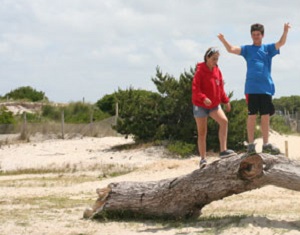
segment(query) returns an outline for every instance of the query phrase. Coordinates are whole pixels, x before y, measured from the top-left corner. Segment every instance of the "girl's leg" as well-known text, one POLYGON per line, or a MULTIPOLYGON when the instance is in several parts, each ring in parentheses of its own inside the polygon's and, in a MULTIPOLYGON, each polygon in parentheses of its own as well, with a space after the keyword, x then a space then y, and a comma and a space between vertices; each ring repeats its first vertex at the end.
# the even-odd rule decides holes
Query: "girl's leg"
POLYGON ((210 115, 219 125, 219 136, 220 148, 220 152, 227 150, 227 144, 228 126, 228 120, 224 112, 221 108, 211 112, 210 115))
POLYGON ((206 157, 206 144, 207 126, 207 117, 200 117, 202 118, 195 117, 195 119, 197 127, 198 139, 197 138, 198 143, 198 147, 199 153, 202 159, 206 157))

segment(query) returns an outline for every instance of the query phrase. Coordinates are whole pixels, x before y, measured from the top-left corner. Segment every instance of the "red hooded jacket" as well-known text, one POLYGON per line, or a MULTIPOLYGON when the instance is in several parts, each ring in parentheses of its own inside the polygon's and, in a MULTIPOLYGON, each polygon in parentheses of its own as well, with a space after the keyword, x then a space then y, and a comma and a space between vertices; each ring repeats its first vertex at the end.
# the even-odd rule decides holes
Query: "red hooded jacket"
POLYGON ((217 106, 221 103, 225 104, 229 102, 229 99, 224 90, 224 83, 223 79, 222 74, 218 66, 215 66, 211 72, 204 61, 197 64, 196 72, 195 73, 192 84, 192 102, 194 105, 209 109, 213 108, 217 106), (208 106, 204 104, 204 98, 208 98, 211 100, 212 104, 208 106))

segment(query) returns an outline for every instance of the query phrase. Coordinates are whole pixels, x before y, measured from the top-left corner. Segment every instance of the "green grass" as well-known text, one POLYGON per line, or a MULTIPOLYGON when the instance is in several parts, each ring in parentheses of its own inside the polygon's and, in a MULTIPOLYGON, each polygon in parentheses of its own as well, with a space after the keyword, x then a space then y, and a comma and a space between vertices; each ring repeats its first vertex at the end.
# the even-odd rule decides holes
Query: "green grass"
POLYGON ((54 167, 32 168, 28 168, 20 169, 5 171, 1 171, 1 167, 0 170, 0 176, 6 176, 23 175, 34 174, 32 175, 51 174, 56 174, 73 173, 85 171, 97 171, 100 173, 99 178, 112 177, 113 177, 129 173, 137 169, 135 167, 131 167, 120 164, 95 164, 91 166, 85 167, 80 166, 75 164, 73 165, 67 164, 67 165, 60 167, 54 167))
POLYGON ((60 186, 61 187, 65 187, 86 182, 90 182, 99 181, 99 178, 82 174, 82 175, 77 176, 69 175, 62 175, 46 176, 38 178, 34 177, 25 178, 21 179, 15 179, 1 180, 0 183, 0 187, 12 187, 16 188, 25 187, 56 187, 60 186))

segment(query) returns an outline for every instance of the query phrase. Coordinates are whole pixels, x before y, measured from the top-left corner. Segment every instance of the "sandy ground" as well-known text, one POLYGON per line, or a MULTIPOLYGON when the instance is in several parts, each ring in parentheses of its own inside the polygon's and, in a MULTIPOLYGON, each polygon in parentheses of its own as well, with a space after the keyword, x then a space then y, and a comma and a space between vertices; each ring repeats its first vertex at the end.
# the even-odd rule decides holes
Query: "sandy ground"
MULTIPOLYGON (((97 198, 95 190, 116 181, 140 181, 157 180, 179 176, 189 173, 198 167, 198 157, 194 156, 188 159, 175 159, 170 157, 163 148, 153 147, 119 151, 111 148, 115 146, 134 143, 131 139, 126 139, 122 137, 107 137, 103 138, 82 138, 67 140, 46 140, 0 146, 0 169, 3 173, 0 177, 0 235, 17 234, 53 234, 92 235, 97 234, 112 235, 139 234, 146 235, 161 234, 165 235, 182 234, 296 234, 300 234, 300 192, 297 192, 270 186, 226 198, 212 203, 203 208, 201 217, 195 221, 157 221, 143 220, 99 221, 82 219, 82 215, 85 208, 93 204, 97 198), (113 175, 113 172, 126 173, 118 176, 113 175)), ((275 144, 285 153, 287 142, 289 159, 300 160, 300 136, 287 136, 271 133, 270 141, 275 144)), ((257 151, 261 149, 262 140, 257 139, 257 151)), ((207 159, 211 162, 217 159, 214 155, 207 159)))

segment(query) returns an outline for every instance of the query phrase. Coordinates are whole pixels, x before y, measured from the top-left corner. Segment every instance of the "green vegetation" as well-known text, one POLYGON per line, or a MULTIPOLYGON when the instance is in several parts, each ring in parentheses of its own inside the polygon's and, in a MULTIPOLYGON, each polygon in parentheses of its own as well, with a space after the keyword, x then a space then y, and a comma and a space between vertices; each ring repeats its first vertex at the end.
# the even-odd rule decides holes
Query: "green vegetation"
MULTIPOLYGON (((118 103, 119 109, 119 118, 117 124, 114 128, 120 133, 126 135, 132 135, 137 142, 158 142, 167 140, 169 142, 168 147, 169 150, 177 153, 183 157, 195 153, 197 140, 196 126, 192 112, 191 93, 191 85, 194 73, 194 68, 182 73, 178 79, 168 74, 163 74, 158 66, 156 69, 156 75, 152 80, 157 88, 157 92, 153 92, 144 90, 130 88, 126 90, 121 90, 110 95, 106 95, 96 103, 99 108, 112 115, 115 111, 115 103, 118 103)), ((226 114, 229 120, 228 141, 228 147, 237 150, 244 150, 244 142, 247 138, 246 121, 247 123, 247 107, 245 99, 237 100, 232 100, 233 94, 234 93, 230 92, 232 111, 226 114)), ((292 96, 279 99, 274 99, 274 104, 279 113, 288 112, 293 113, 297 111, 300 106, 300 96, 292 96)), ((208 125, 207 148, 215 151, 219 151, 218 128, 218 124, 209 118, 208 125)), ((271 119, 271 128, 280 133, 290 133, 290 127, 285 124, 284 118, 278 115, 274 115, 271 119)), ((255 133, 256 138, 260 136, 260 131, 258 128, 255 133)), ((260 120, 258 117, 256 125, 260 126, 260 120)))
POLYGON ((5 106, 1 106, 0 109, 0 124, 14 124, 15 122, 15 120, 12 112, 8 111, 8 110, 5 106))
MULTIPOLYGON (((194 68, 189 71, 181 74, 178 80, 168 74, 163 74, 157 67, 155 76, 152 80, 156 85, 158 92, 153 92, 142 90, 135 90, 131 88, 127 90, 120 90, 114 94, 115 100, 119 105, 119 119, 115 129, 120 133, 127 135, 133 135, 137 142, 169 140, 170 144, 169 149, 173 151, 177 150, 181 156, 186 156, 196 151, 197 135, 195 121, 192 113, 191 92, 191 85, 194 73, 194 68), (185 147, 182 147, 183 142, 185 147)), ((229 147, 237 149, 243 146, 242 141, 246 140, 246 129, 245 125, 247 116, 246 105, 245 101, 232 101, 233 111, 229 114, 230 122, 230 137, 228 140, 229 147)), ((209 120, 208 125, 209 134, 208 135, 208 149, 218 150, 219 146, 218 135, 218 126, 213 120, 209 120)), ((112 108, 112 104, 107 106, 112 108)))
POLYGON ((271 129, 272 129, 281 134, 290 134, 292 133, 291 129, 287 124, 286 126, 285 120, 283 116, 275 115, 276 116, 272 116, 270 120, 270 125, 271 129))
POLYGON ((107 113, 112 116, 115 115, 115 111, 116 107, 115 108, 116 101, 115 94, 109 94, 111 95, 106 95, 101 98, 101 99, 97 101, 95 105, 101 110, 106 113, 107 113))
POLYGON ((66 106, 56 107, 52 105, 44 105, 42 108, 42 114, 41 116, 45 119, 57 121, 60 121, 62 117, 62 111, 64 115, 64 119, 66 123, 89 123, 92 121, 99 121, 104 119, 110 116, 109 114, 102 111, 102 110, 91 104, 79 102, 73 102, 75 103, 70 103, 66 106))
MULTIPOLYGON (((100 121, 116 114, 116 104, 118 104, 118 119, 114 129, 121 134, 126 135, 132 135, 137 143, 145 143, 149 142, 156 143, 167 141, 168 148, 171 152, 175 152, 184 157, 189 156, 197 151, 197 133, 194 118, 192 113, 191 90, 191 85, 195 70, 191 68, 180 75, 178 79, 173 76, 162 72, 158 66, 155 75, 152 79, 158 91, 156 92, 130 88, 126 90, 120 89, 112 94, 105 95, 94 104, 75 102, 62 106, 54 106, 49 103, 42 106, 42 109, 40 113, 27 114, 26 118, 28 123, 61 122, 63 113, 65 123, 89 123, 92 121, 100 121)), ((244 146, 243 143, 247 138, 246 124, 247 116, 247 106, 244 99, 238 100, 233 100, 233 92, 230 93, 232 110, 226 114, 229 120, 228 139, 228 147, 237 150, 243 150, 244 146)), ((294 114, 299 111, 300 103, 300 96, 291 96, 274 99, 274 104, 277 114, 271 117, 271 128, 280 133, 292 133, 283 116, 278 115, 285 113, 294 114)), ((33 101, 46 100, 44 92, 38 91, 30 87, 21 87, 6 94, 1 98, 22 99, 33 101)), ((219 151, 218 128, 218 124, 210 118, 208 123, 207 150, 219 151)), ((0 113, 0 124, 9 124, 20 123, 24 120, 22 116, 15 116, 5 108, 1 108, 0 113)), ((256 139, 260 134, 259 128, 255 134, 256 139)), ((256 124, 260 124, 259 117, 256 124)))
POLYGON ((291 114, 295 114, 296 112, 300 112, 300 96, 292 95, 292 96, 273 99, 273 101, 275 108, 276 111, 279 112, 283 113, 288 112, 291 114))
POLYGON ((23 100, 35 102, 40 101, 47 101, 48 99, 45 95, 45 93, 41 91, 38 91, 29 86, 24 86, 26 87, 21 87, 14 90, 4 95, 3 98, 8 99, 19 100, 23 100))
MULTIPOLYGON (((105 164, 97 163, 99 164, 94 164, 94 165, 84 169, 80 168, 77 164, 72 165, 68 165, 70 164, 61 167, 47 168, 32 168, 20 169, 8 171, 2 171, 0 167, 0 176, 4 176, 11 175, 9 176, 17 175, 32 174, 30 175, 53 174, 55 173, 58 174, 75 173, 83 170, 90 171, 98 171, 100 174, 97 179, 101 179, 109 177, 114 177, 132 172, 137 168, 133 167, 130 167, 122 165, 116 164, 105 164)), ((75 179, 76 182, 79 179, 75 179)), ((0 181, 0 187, 2 183, 0 181)))
POLYGON ((184 157, 189 157, 192 152, 193 154, 196 150, 196 145, 194 144, 185 143, 180 141, 174 141, 176 142, 172 142, 167 145, 167 149, 172 153, 179 154, 181 157, 186 158, 184 157))
POLYGON ((130 88, 129 90, 125 91, 120 90, 116 95, 117 102, 119 103, 119 114, 120 118, 116 127, 116 129, 119 133, 127 135, 128 134, 132 134, 136 141, 150 141, 154 140, 159 123, 160 115, 157 108, 160 99, 159 95, 153 92, 142 90, 134 90, 130 88))

